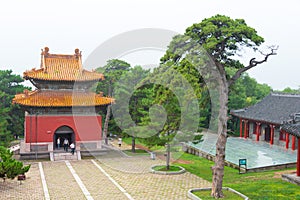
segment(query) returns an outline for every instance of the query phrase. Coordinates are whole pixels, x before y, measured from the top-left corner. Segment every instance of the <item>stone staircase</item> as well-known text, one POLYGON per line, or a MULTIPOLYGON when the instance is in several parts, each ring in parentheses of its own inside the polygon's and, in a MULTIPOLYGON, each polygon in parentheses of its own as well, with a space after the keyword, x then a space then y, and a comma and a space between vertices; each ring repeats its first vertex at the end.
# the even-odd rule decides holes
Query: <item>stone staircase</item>
POLYGON ((50 160, 52 161, 69 160, 81 160, 81 155, 80 151, 75 151, 74 155, 71 154, 71 152, 50 152, 50 160))

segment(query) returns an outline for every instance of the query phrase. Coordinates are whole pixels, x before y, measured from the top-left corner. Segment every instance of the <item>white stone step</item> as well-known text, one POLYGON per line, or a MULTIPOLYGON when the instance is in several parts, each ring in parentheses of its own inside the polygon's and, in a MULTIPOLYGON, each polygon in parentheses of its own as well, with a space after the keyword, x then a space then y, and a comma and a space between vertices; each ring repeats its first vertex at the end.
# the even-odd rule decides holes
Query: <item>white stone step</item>
POLYGON ((63 160, 81 160, 80 151, 76 152, 75 152, 73 156, 71 152, 58 152, 60 153, 54 152, 53 157, 54 161, 63 160))
POLYGON ((54 153, 52 152, 50 152, 50 160, 53 161, 54 161, 54 153))

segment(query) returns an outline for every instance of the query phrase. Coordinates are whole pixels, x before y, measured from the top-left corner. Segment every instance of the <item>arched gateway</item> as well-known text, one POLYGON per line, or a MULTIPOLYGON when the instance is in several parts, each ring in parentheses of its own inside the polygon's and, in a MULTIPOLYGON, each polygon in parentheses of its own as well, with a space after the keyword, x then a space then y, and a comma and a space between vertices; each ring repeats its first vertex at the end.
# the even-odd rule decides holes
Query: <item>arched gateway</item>
POLYGON ((64 139, 67 139, 71 145, 72 141, 73 142, 76 144, 75 138, 75 134, 72 128, 71 128, 67 126, 61 126, 54 132, 53 137, 53 149, 58 149, 57 140, 59 137, 60 139, 60 148, 61 146, 62 148, 64 139))
POLYGON ((57 148, 57 137, 67 138, 71 141, 76 143, 76 149, 80 149, 80 146, 86 144, 97 149, 101 148, 102 130, 101 123, 101 116, 97 114, 101 110, 113 102, 113 98, 103 97, 102 93, 98 94, 91 92, 90 88, 96 83, 104 78, 103 74, 85 70, 82 66, 81 52, 75 48, 75 53, 70 55, 56 54, 50 54, 48 46, 41 52, 41 64, 39 69, 34 69, 24 72, 24 79, 29 80, 37 89, 34 91, 25 90, 23 94, 17 94, 12 102, 18 104, 25 110, 25 124, 24 131, 25 141, 21 144, 20 155, 29 155, 31 151, 37 155, 40 153, 51 152, 57 148))

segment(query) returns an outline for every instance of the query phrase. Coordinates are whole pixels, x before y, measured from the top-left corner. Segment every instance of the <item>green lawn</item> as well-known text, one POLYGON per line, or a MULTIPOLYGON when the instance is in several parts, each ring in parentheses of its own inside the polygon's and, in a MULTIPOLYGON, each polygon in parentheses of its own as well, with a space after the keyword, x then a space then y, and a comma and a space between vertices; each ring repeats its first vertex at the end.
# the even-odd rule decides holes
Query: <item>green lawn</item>
MULTIPOLYGON (((122 141, 127 144, 130 145, 131 145, 132 141, 132 138, 130 137, 125 137, 121 139, 123 140, 122 141)), ((135 139, 135 143, 137 144, 141 144, 141 142, 137 139, 135 139)))
MULTIPOLYGON (((227 167, 225 167, 225 175, 223 181, 223 187, 229 187, 242 193, 249 197, 250 199, 269 200, 275 200, 280 199, 293 200, 300 199, 300 186, 295 185, 281 180, 281 176, 278 172, 284 172, 284 170, 253 173, 239 174, 238 170, 227 167)), ((197 156, 185 153, 181 156, 180 160, 183 160, 191 162, 188 164, 183 164, 177 163, 175 164, 184 167, 188 171, 202 178, 211 182, 212 178, 212 172, 210 168, 215 164, 211 161, 197 156)))
MULTIPOLYGON (((243 200, 243 198, 236 194, 227 190, 224 190, 223 192, 224 196, 224 200, 243 200)), ((207 190, 209 191, 199 191, 192 193, 195 195, 201 198, 202 199, 209 200, 213 200, 216 199, 210 196, 211 192, 211 190, 207 190)))
POLYGON ((180 167, 172 165, 168 168, 170 169, 168 170, 167 169, 165 165, 161 166, 156 166, 152 169, 156 171, 169 171, 174 172, 179 171, 182 169, 180 167))
POLYGON ((147 151, 140 149, 135 149, 135 153, 131 153, 133 152, 130 150, 124 150, 123 152, 129 156, 136 156, 147 155, 148 157, 149 153, 147 151))
MULTIPOLYGON (((156 145, 150 148, 151 151, 161 151, 165 150, 165 147, 163 146, 158 146, 156 145)), ((127 144, 130 145, 132 144, 132 138, 130 137, 126 137, 128 138, 122 138, 122 141, 127 144)), ((146 146, 141 142, 140 142, 138 138, 136 138, 135 143, 135 144, 139 144, 143 146, 146 146)))

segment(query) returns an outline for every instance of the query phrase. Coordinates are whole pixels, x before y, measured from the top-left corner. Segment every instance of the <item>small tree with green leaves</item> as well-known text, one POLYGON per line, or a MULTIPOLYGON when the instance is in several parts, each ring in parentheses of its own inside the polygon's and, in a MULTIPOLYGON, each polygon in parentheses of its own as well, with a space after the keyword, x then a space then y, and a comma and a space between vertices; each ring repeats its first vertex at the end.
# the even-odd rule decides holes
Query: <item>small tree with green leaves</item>
POLYGON ((19 175, 25 175, 25 173, 29 171, 31 165, 25 166, 24 167, 23 163, 12 158, 13 154, 11 151, 6 148, 2 146, 0 146, 0 178, 2 178, 5 182, 5 179, 13 179, 19 175))
POLYGON ((149 109, 150 104, 149 104, 151 92, 149 87, 146 85, 139 87, 139 83, 146 77, 148 76, 150 72, 149 70, 145 70, 140 66, 135 66, 128 71, 123 73, 115 85, 114 92, 114 97, 117 103, 113 105, 113 112, 114 118, 122 129, 123 133, 132 137, 132 152, 135 153, 135 140, 139 133, 137 127, 142 121, 142 117, 146 114, 149 109))

